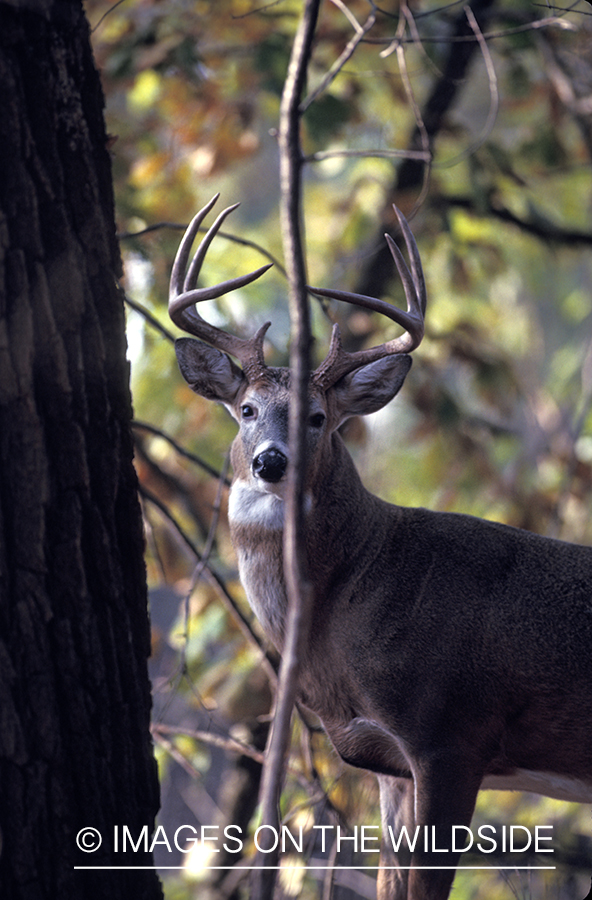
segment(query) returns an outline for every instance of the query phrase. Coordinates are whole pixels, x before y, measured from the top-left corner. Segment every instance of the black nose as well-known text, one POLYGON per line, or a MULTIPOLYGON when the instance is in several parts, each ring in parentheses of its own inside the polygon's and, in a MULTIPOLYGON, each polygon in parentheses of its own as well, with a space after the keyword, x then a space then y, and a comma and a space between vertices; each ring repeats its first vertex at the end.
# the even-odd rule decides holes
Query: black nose
POLYGON ((287 465, 287 458, 282 452, 273 448, 271 448, 263 451, 254 458, 252 466, 253 472, 256 476, 267 482, 274 483, 279 482, 285 473, 287 465))

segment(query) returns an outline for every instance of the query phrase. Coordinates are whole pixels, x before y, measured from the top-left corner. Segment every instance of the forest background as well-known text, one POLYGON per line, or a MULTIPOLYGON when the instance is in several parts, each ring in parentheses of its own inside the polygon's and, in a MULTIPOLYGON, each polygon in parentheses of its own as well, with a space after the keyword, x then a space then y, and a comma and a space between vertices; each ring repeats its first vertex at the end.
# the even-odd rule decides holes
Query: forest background
MULTIPOLYGON (((302 137, 305 156, 303 211, 309 282, 401 301, 401 292, 384 248, 383 232, 395 235, 392 201, 409 217, 422 256, 428 287, 427 333, 401 397, 371 420, 349 422, 345 435, 367 486, 392 503, 471 513, 581 543, 591 543, 592 439, 592 231, 592 22, 590 5, 581 1, 564 10, 523 0, 480 0, 467 4, 323 2, 311 62, 302 137)), ((223 205, 242 202, 209 252, 203 278, 211 284, 251 270, 271 259, 277 264, 258 284, 209 305, 203 315, 241 335, 270 319, 266 356, 274 365, 286 364, 290 330, 278 215, 278 111, 289 55, 302 4, 291 0, 261 4, 245 0, 126 0, 116 4, 90 0, 85 4, 106 98, 128 310, 128 353, 132 368, 137 466, 145 515, 153 639, 154 735, 161 775, 164 825, 238 823, 252 829, 273 693, 273 657, 245 603, 225 523, 227 452, 236 428, 226 413, 190 393, 177 370, 165 301, 170 268, 183 226, 219 190, 223 205)), ((486 793, 480 797, 478 821, 555 825, 557 873, 460 873, 455 884, 458 898, 583 897, 589 880, 585 839, 592 830, 589 808, 519 795, 486 793)), ((285 824, 311 837, 313 824, 378 824, 377 796, 373 778, 341 764, 316 725, 296 717, 282 805, 285 824)), ((240 891, 242 869, 215 873, 205 844, 194 846, 182 874, 162 872, 167 898, 229 897, 240 891)), ((392 327, 365 311, 321 304, 312 299, 316 359, 324 357, 333 320, 340 321, 349 349, 392 337, 392 327)), ((372 872, 342 872, 325 884, 287 853, 280 885, 291 896, 372 896, 372 872)), ((351 863, 376 865, 376 857, 356 855, 351 863)), ((307 860, 318 854, 309 840, 307 860)))

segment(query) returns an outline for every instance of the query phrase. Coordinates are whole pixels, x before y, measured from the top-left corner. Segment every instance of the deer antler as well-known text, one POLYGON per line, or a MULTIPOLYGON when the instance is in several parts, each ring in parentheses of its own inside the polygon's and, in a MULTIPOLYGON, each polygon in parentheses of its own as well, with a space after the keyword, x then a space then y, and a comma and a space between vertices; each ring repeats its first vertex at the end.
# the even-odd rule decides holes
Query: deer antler
POLYGON ((329 351, 325 359, 313 374, 313 381, 325 390, 342 377, 355 369, 387 356, 409 352, 416 348, 423 338, 426 301, 426 288, 418 249, 405 217, 395 205, 393 206, 406 242, 411 267, 410 271, 398 247, 387 233, 385 237, 403 283, 408 307, 406 312, 384 301, 359 294, 327 289, 309 288, 313 293, 346 302, 384 314, 406 329, 404 335, 370 349, 349 353, 342 348, 339 326, 334 324, 329 351))
POLYGON ((184 330, 239 360, 248 381, 252 381, 263 373, 266 367, 263 352, 263 339, 271 323, 265 323, 252 338, 244 339, 228 333, 206 322, 197 312, 195 304, 202 301, 217 298, 254 281, 270 268, 270 263, 246 275, 225 281, 209 288, 199 288, 195 287, 209 245, 227 216, 241 204, 237 203, 223 210, 204 236, 188 268, 191 248, 201 223, 220 197, 217 193, 193 218, 182 239, 176 255, 171 274, 169 297, 169 315, 173 322, 184 330))

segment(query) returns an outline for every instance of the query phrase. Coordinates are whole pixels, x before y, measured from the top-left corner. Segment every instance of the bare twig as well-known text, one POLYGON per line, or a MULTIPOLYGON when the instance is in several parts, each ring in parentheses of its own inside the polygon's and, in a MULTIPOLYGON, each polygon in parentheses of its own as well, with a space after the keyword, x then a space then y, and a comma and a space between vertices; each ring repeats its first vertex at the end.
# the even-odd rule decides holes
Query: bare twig
MULTIPOLYGON (((377 252, 371 257, 371 262, 362 268, 356 283, 356 292, 372 296, 380 296, 385 293, 387 284, 393 273, 392 259, 383 239, 383 232, 391 226, 392 209, 391 203, 400 192, 424 191, 427 180, 426 166, 416 160, 408 158, 398 167, 391 194, 383 212, 374 242, 377 252)), ((431 91, 423 102, 421 115, 429 140, 429 151, 434 146, 446 116, 464 80, 475 49, 479 47, 475 34, 471 31, 468 43, 451 47, 442 65, 443 76, 435 82, 431 91)), ((472 10, 482 30, 495 0, 473 0, 472 10)), ((448 36, 451 45, 456 37, 462 37, 470 29, 466 15, 463 11, 455 20, 452 35, 448 36)), ((417 125, 407 145, 413 150, 418 150, 423 144, 417 125)), ((400 28, 397 33, 403 43, 407 40, 400 28)))
POLYGON ((138 432, 134 431, 134 442, 135 456, 140 464, 139 473, 143 485, 151 486, 157 495, 175 498, 182 509, 188 513, 201 539, 205 541, 209 528, 207 517, 200 503, 196 503, 193 492, 189 490, 185 480, 176 473, 171 471, 164 460, 158 460, 146 445, 146 441, 138 432))
MULTIPOLYGON (((287 277, 285 269, 276 257, 265 248, 255 241, 250 240, 225 231, 219 230, 217 236, 235 244, 256 250, 260 254, 271 262, 277 270, 285 277, 287 277)), ((159 230, 172 230, 185 232, 187 229, 187 223, 183 224, 167 222, 158 222, 134 232, 122 232, 117 234, 118 240, 127 240, 133 238, 141 237, 159 230)), ((198 233, 206 233, 208 229, 204 227, 198 229, 198 233)))
POLYGON ((320 83, 309 95, 302 103, 300 107, 300 112, 304 113, 309 107, 328 86, 340 72, 343 67, 353 55, 357 47, 374 25, 376 20, 376 15, 373 9, 363 26, 360 25, 347 8, 340 0, 333 0, 335 5, 342 10, 354 28, 355 33, 346 46, 338 58, 333 64, 320 83))
POLYGON ((260 6, 254 7, 247 12, 243 14, 235 14, 230 17, 234 20, 240 20, 256 14, 261 14, 274 7, 281 4, 282 0, 271 0, 271 2, 265 3, 260 6))
MULTIPOLYGON (((230 593, 222 578, 211 565, 205 565, 202 572, 204 578, 217 592, 225 607, 231 615, 248 642, 255 647, 261 656, 268 675, 273 685, 277 679, 275 667, 260 639, 253 630, 249 620, 244 616, 237 603, 230 593)), ((157 509, 169 523, 195 558, 200 561, 202 556, 198 549, 168 508, 153 494, 144 487, 140 485, 140 493, 143 498, 157 509)))
POLYGON ((164 337, 169 341, 173 343, 175 339, 174 335, 167 329, 143 306, 135 301, 131 300, 122 290, 125 304, 145 318, 148 323, 164 337))
POLYGON ((213 509, 213 513, 208 533, 203 551, 191 577, 189 586, 186 592, 184 600, 184 642, 181 657, 181 666, 184 671, 186 667, 186 656, 189 639, 190 605, 191 596, 209 564, 209 558, 213 546, 219 520, 222 497, 222 490, 227 480, 227 476, 230 463, 230 454, 227 452, 222 472, 218 480, 218 487, 213 509))
MULTIPOLYGON (((564 30, 576 30, 576 26, 559 16, 552 16, 504 29, 483 33, 483 39, 487 41, 495 40, 550 27, 557 26, 564 30)), ((441 44, 451 44, 476 43, 476 38, 472 35, 447 35, 439 36, 422 36, 422 43, 441 44)), ((365 43, 380 45, 384 44, 388 47, 399 41, 404 44, 414 42, 415 38, 411 36, 398 38, 379 38, 365 37, 365 43)))
POLYGON ((489 85, 490 103, 487 117, 481 133, 475 142, 461 153, 453 158, 437 164, 439 168, 452 167, 465 158, 475 153, 486 141, 494 127, 499 107, 499 99, 498 82, 494 64, 488 47, 475 16, 469 6, 465 6, 464 10, 471 28, 474 33, 481 50, 488 77, 489 85))
POLYGON ((419 51, 428 68, 439 78, 443 77, 443 73, 430 57, 425 48, 417 26, 417 18, 421 17, 420 15, 414 16, 408 6, 404 11, 410 34, 416 47, 419 51))
MULTIPOLYGON (((176 453, 194 463, 204 470, 208 474, 217 479, 221 479, 221 473, 198 456, 181 445, 171 436, 159 428, 149 423, 138 420, 132 421, 132 428, 146 431, 154 436, 160 437, 168 443, 174 449, 176 453)), ((230 486, 230 479, 226 476, 224 480, 225 486, 230 486)))
POLYGON ((569 229, 564 229, 544 217, 542 212, 537 216, 538 209, 534 208, 530 219, 521 219, 508 209, 497 202, 489 202, 485 206, 477 208, 474 200, 468 197, 451 195, 445 198, 439 198, 434 206, 438 208, 458 207, 478 216, 485 214, 515 226, 526 234, 530 234, 550 244, 554 243, 571 247, 583 246, 588 247, 592 246, 592 234, 588 231, 569 229))
POLYGON ((136 231, 126 231, 117 233, 117 239, 120 241, 144 236, 162 230, 186 231, 188 223, 183 224, 171 222, 162 221, 160 222, 154 223, 136 231))
MULTIPOLYGON (((423 181, 421 191, 414 207, 419 208, 422 204, 428 191, 431 171, 432 157, 429 135, 408 74, 404 46, 399 39, 395 46, 399 68, 405 91, 411 109, 412 109, 416 125, 416 132, 420 139, 422 150, 428 159, 423 170, 423 181)), ((408 9, 406 0, 401 3, 401 19, 396 37, 402 37, 405 31, 406 23, 411 14, 408 9)))
POLYGON ((193 779, 198 780, 202 778, 202 774, 175 745, 173 742, 166 737, 157 729, 151 729, 152 735, 155 741, 163 747, 166 751, 188 774, 193 779))
POLYGON ((322 900, 330 900, 333 895, 333 891, 335 876, 335 871, 334 867, 337 856, 337 841, 333 841, 327 862, 328 862, 328 867, 323 880, 323 887, 322 900))
POLYGON ((151 725, 151 733, 155 736, 161 737, 164 735, 180 735, 192 738, 200 742, 209 744, 225 750, 232 753, 237 753, 248 757, 262 764, 264 761, 264 753, 245 743, 229 736, 224 736, 218 735, 202 730, 193 730, 178 726, 172 726, 161 723, 151 725))
POLYGON ((422 162, 429 163, 431 160, 431 153, 424 151, 400 150, 399 149, 387 150, 351 150, 318 151, 305 157, 305 162, 318 162, 333 158, 360 158, 413 159, 422 162))
MULTIPOLYGON (((583 16, 592 16, 592 12, 581 9, 577 9, 581 0, 576 0, 569 7, 562 7, 549 4, 533 3, 532 5, 535 7, 549 9, 562 14, 573 12, 583 16)), ((585 0, 585 2, 589 2, 589 0, 585 0)))
POLYGON ((118 7, 123 4, 127 0, 116 0, 116 2, 100 17, 95 25, 91 29, 91 34, 94 34, 106 18, 118 7))
POLYGON ((160 550, 155 528, 152 521, 149 508, 146 504, 142 504, 143 519, 146 538, 146 549, 149 550, 160 576, 162 582, 166 583, 167 579, 166 574, 166 566, 160 550))
MULTIPOLYGON (((308 632, 312 594, 306 571, 302 502, 305 458, 305 422, 307 417, 310 340, 310 321, 307 299, 305 263, 300 223, 301 209, 301 181, 303 161, 300 140, 300 104, 321 0, 307 0, 294 42, 280 109, 279 133, 282 237, 289 280, 290 312, 294 335, 291 345, 290 360, 292 375, 292 393, 290 409, 290 453, 291 465, 288 478, 284 532, 284 567, 288 599, 288 613, 286 635, 280 671, 276 710, 262 779, 261 796, 262 822, 277 828, 279 824, 278 807, 285 759, 291 732, 291 718, 296 692, 300 652, 308 632)), ((258 900, 272 900, 276 870, 259 868, 256 872, 254 897, 258 900)), ((266 853, 265 865, 273 865, 273 860, 266 853)))

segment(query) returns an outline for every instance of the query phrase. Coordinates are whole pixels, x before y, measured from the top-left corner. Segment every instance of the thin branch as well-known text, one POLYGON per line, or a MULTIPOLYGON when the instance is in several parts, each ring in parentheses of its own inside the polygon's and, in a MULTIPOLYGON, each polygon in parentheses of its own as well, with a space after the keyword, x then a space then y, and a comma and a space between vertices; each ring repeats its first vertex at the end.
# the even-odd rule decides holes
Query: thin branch
MULTIPOLYGON (((253 240, 242 238, 234 234, 221 230, 217 232, 217 237, 223 238, 235 244, 256 250, 260 255, 269 260, 284 277, 288 277, 285 269, 279 260, 269 251, 253 240)), ((120 241, 144 236, 156 231, 166 229, 185 232, 187 229, 187 224, 182 224, 167 222, 159 222, 134 232, 120 232, 117 236, 120 241)), ((204 227, 200 227, 197 233, 206 233, 208 229, 204 227)))
POLYGON ((489 215, 514 226, 525 232, 550 243, 556 243, 568 246, 592 246, 592 233, 588 232, 564 229, 545 218, 542 214, 536 218, 530 219, 521 219, 508 209, 498 204, 489 203, 485 208, 477 207, 473 199, 467 197, 450 196, 439 198, 434 204, 435 208, 458 207, 478 216, 489 215))
POLYGON ((429 69, 439 78, 443 77, 443 73, 433 61, 428 54, 423 44, 421 36, 417 27, 417 18, 422 18, 421 14, 414 16, 409 8, 405 6, 405 15, 411 36, 414 44, 429 69))
MULTIPOLYGON (((592 12, 586 10, 578 9, 577 8, 582 0, 576 0, 570 6, 564 7, 548 4, 544 4, 533 2, 533 6, 536 8, 543 8, 566 14, 573 12, 585 16, 592 16, 592 12)), ((585 2, 590 2, 590 0, 585 0, 585 2)))
POLYGON ((323 880, 322 896, 322 900, 330 900, 333 896, 333 890, 335 878, 335 871, 334 867, 337 856, 337 841, 334 840, 331 847, 327 861, 328 867, 323 880))
POLYGON ((250 17, 250 16, 263 13, 272 8, 281 4, 284 0, 270 0, 270 2, 251 9, 246 13, 242 14, 235 14, 231 15, 231 20, 239 20, 250 17))
POLYGON ((142 504, 142 508, 146 541, 146 550, 144 556, 148 555, 147 550, 151 554, 157 569, 160 575, 161 583, 167 583, 166 570, 166 566, 160 550, 155 530, 149 510, 145 504, 142 504))
POLYGON ((464 159, 474 154, 485 142, 493 130, 499 109, 499 96, 497 75, 489 49, 476 19, 469 6, 465 6, 464 10, 471 28, 474 33, 481 50, 488 77, 489 85, 490 103, 487 117, 481 133, 474 143, 460 154, 444 162, 437 163, 438 168, 452 167, 464 159))
MULTIPOLYGON (((273 685, 277 678, 274 662, 269 656, 260 639, 253 630, 249 621, 244 615, 221 577, 211 565, 206 565, 203 571, 203 577, 209 584, 215 588, 223 604, 234 620, 245 638, 258 652, 261 656, 268 675, 273 685)), ((201 555, 198 549, 168 508, 153 494, 144 487, 140 485, 140 493, 143 498, 157 509, 170 524, 194 557, 200 562, 201 555)))
MULTIPOLYGON (((392 202, 400 192, 421 191, 425 189, 427 174, 425 165, 413 159, 405 159, 398 168, 388 201, 385 205, 373 244, 378 248, 370 263, 363 267, 357 279, 355 292, 372 296, 382 296, 394 269, 391 255, 383 239, 384 231, 391 227, 392 213, 392 202)), ((434 146, 446 115, 457 95, 460 85, 464 83, 468 68, 478 44, 473 31, 468 42, 460 46, 451 46, 442 65, 443 75, 434 84, 423 104, 421 117, 429 137, 430 149, 434 146)), ((473 0, 472 9, 481 30, 496 0, 473 0)), ((453 23, 453 32, 449 43, 453 43, 454 37, 462 37, 470 30, 466 14, 462 11, 453 23)), ((421 145, 420 135, 416 126, 407 145, 415 151, 421 145)), ((403 32, 399 28, 398 34, 403 41, 403 32)))
MULTIPOLYGON (((350 23, 355 32, 360 33, 363 29, 359 24, 353 13, 342 0, 330 0, 336 8, 340 10, 350 23)), ((368 0, 369 4, 375 9, 374 4, 369 0, 368 0)))
MULTIPOLYGON (((235 753, 248 757, 261 764, 265 765, 265 753, 246 743, 230 736, 216 735, 211 732, 198 729, 190 729, 183 726, 174 726, 163 723, 152 723, 151 728, 151 733, 161 735, 177 735, 189 737, 201 742, 223 749, 230 753, 235 753)), ((284 818, 282 825, 296 814, 300 809, 308 809, 312 805, 322 802, 341 826, 346 828, 346 823, 343 817, 331 802, 328 792, 332 787, 326 790, 318 777, 312 782, 303 778, 301 771, 295 766, 290 772, 301 787, 309 793, 307 799, 291 809, 289 816, 284 818)))
POLYGON ((94 34, 106 18, 118 7, 123 4, 127 0, 116 0, 116 2, 100 17, 95 25, 91 29, 91 34, 94 34))
MULTIPOLYGON (((557 26, 564 30, 576 31, 576 26, 559 16, 552 16, 502 30, 483 33, 483 40, 490 41, 508 37, 553 26, 557 26)), ((426 36, 422 37, 422 43, 441 44, 451 44, 476 43, 476 37, 469 35, 453 35, 451 36, 426 36)), ((412 36, 408 38, 365 38, 366 43, 378 45, 384 44, 388 46, 394 44, 398 39, 402 44, 412 43, 416 40, 412 36)))
POLYGON ((368 150, 345 150, 319 151, 304 157, 305 162, 318 162, 333 158, 372 158, 401 159, 411 159, 422 162, 431 163, 431 153, 428 151, 396 150, 368 150))
POLYGON ((341 1, 342 0, 333 0, 333 2, 338 8, 342 10, 353 26, 356 32, 320 83, 308 96, 300 105, 300 111, 302 115, 310 106, 326 89, 353 55, 357 47, 374 25, 376 21, 376 15, 373 9, 363 26, 360 26, 341 1))
POLYGON ((589 157, 592 157, 592 97, 585 81, 575 76, 578 64, 570 65, 567 58, 558 51, 558 47, 543 33, 539 33, 536 38, 546 63, 546 75, 553 87, 557 96, 578 127, 589 157))
POLYGON ((165 230, 186 231, 187 229, 188 223, 183 224, 163 221, 161 221, 132 232, 128 231, 117 233, 117 239, 120 241, 141 237, 160 230, 165 230))
MULTIPOLYGON (((465 0, 453 0, 450 3, 437 7, 432 8, 422 13, 417 13, 416 18, 419 19, 438 15, 462 4, 465 0)), ((396 14, 376 4, 376 10, 387 18, 396 18, 396 14)))
POLYGON ((213 512, 209 530, 203 551, 191 577, 189 586, 185 594, 184 603, 184 642, 181 657, 181 669, 186 670, 187 649, 189 641, 190 603, 191 597, 196 587, 209 564, 209 558, 213 547, 219 520, 222 500, 222 490, 227 479, 227 475, 230 462, 230 453, 226 454, 223 470, 218 481, 217 493, 213 507, 213 512))
POLYGON ((134 431, 134 448, 137 459, 142 462, 141 473, 142 484, 154 485, 158 494, 172 495, 177 498, 180 505, 190 517, 201 538, 205 539, 208 533, 208 524, 200 506, 194 502, 194 498, 181 477, 168 469, 161 461, 157 461, 146 445, 145 439, 138 433, 134 431), (148 469, 147 474, 142 470, 148 469))
POLYGON ((167 329, 142 305, 132 300, 122 290, 125 304, 138 313, 156 330, 165 338, 173 344, 175 340, 175 336, 167 329))
POLYGON ((175 745, 173 742, 158 732, 152 731, 153 738, 184 770, 190 777, 191 779, 198 780, 203 777, 202 772, 199 771, 175 745))
MULTIPOLYGON (((217 479, 221 478, 223 474, 217 470, 195 454, 182 446, 171 436, 167 433, 151 424, 135 419, 132 423, 132 429, 138 429, 146 431, 154 436, 160 437, 164 440, 181 456, 196 464, 208 474, 217 479)), ((225 486, 230 486, 231 481, 229 477, 225 477, 224 482, 225 486)))
POLYGON ((173 735, 179 735, 189 737, 203 743, 207 743, 211 745, 225 750, 231 753, 236 753, 246 756, 263 765, 265 757, 264 753, 247 744, 229 736, 226 737, 201 730, 196 730, 188 729, 183 727, 167 725, 163 723, 159 723, 151 725, 151 732, 154 736, 173 735))
MULTIPOLYGON (((416 209, 421 206, 428 192, 432 160, 432 153, 430 143, 430 137, 426 126, 409 77, 406 61, 404 45, 399 41, 396 45, 396 53, 404 89, 416 123, 416 133, 419 137, 423 152, 428 158, 423 170, 423 178, 421 190, 415 204, 416 209)), ((403 0, 401 7, 401 19, 398 31, 403 35, 406 21, 411 14, 407 6, 407 0, 403 0)))
MULTIPOLYGON (((304 542, 303 497, 305 457, 305 423, 307 416, 311 331, 307 297, 305 264, 300 223, 301 209, 302 154, 300 140, 300 101, 304 86, 320 4, 320 0, 307 0, 294 42, 280 108, 279 133, 282 237, 289 280, 290 315, 294 333, 290 354, 292 378, 290 413, 290 467, 288 477, 284 531, 284 568, 288 601, 286 634, 280 670, 276 710, 262 779, 261 794, 262 822, 277 828, 279 824, 278 808, 285 760, 291 732, 291 717, 296 695, 299 661, 309 628, 312 591, 308 581, 304 542)), ((258 900, 272 900, 277 870, 260 868, 256 872, 254 897, 258 900)), ((274 865, 274 860, 265 854, 265 865, 274 865)), ((277 847, 273 858, 280 858, 277 847)))
POLYGON ((403 41, 405 33, 405 16, 404 12, 406 8, 406 0, 403 0, 402 4, 400 5, 398 22, 395 37, 389 40, 388 46, 383 50, 379 54, 381 58, 385 59, 397 51, 403 41))

